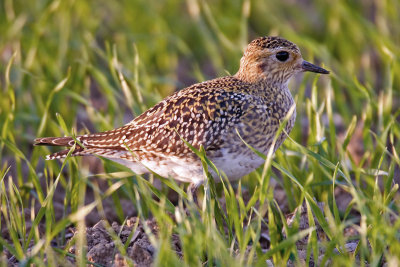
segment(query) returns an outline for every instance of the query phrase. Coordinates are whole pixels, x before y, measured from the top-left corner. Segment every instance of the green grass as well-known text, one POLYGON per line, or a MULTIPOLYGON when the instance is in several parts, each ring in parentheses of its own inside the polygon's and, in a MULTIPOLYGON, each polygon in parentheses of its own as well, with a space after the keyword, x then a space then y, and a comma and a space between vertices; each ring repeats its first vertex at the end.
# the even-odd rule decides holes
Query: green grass
MULTIPOLYGON (((155 263, 161 265, 169 264, 234 266, 263 265, 269 259, 276 265, 285 265, 289 258, 298 265, 307 264, 311 254, 324 255, 320 261, 339 266, 366 264, 378 266, 387 261, 395 267, 400 261, 400 232, 398 183, 400 179, 400 75, 400 2, 396 0, 370 1, 317 1, 303 2, 270 0, 236 1, 156 0, 114 1, 39 0, 35 1, 4 0, 0 2, 0 189, 1 229, 7 228, 10 238, 0 237, 0 260, 5 265, 4 252, 5 248, 22 263, 33 263, 38 266, 59 262, 66 254, 50 246, 54 238, 60 247, 65 245, 66 228, 72 226, 80 230, 85 228, 84 216, 95 208, 102 215, 101 199, 112 198, 121 224, 126 218, 119 199, 130 199, 142 219, 153 215, 160 227, 160 235, 150 237, 156 250, 155 263), (163 184, 176 190, 180 196, 179 204, 175 206, 146 180, 108 161, 104 161, 106 175, 93 176, 79 158, 69 158, 62 164, 56 161, 44 162, 43 156, 49 152, 48 148, 32 148, 32 141, 35 137, 68 135, 107 130, 123 124, 174 91, 196 82, 236 72, 244 46, 253 38, 266 35, 280 35, 298 44, 306 61, 319 62, 333 72, 327 78, 305 73, 303 80, 293 79, 290 86, 296 98, 298 115, 294 130, 273 158, 266 158, 266 165, 233 186, 225 182, 215 188, 212 183, 206 187, 205 201, 200 209, 187 201, 184 191, 171 180, 163 179, 163 184), (303 231, 288 225, 274 198, 275 183, 271 183, 272 178, 285 190, 288 206, 291 212, 306 202, 310 228, 303 231), (342 249, 349 240, 342 232, 347 225, 358 229, 359 244, 354 254, 342 249), (63 219, 56 220, 53 202, 54 194, 61 187, 65 191, 63 219), (301 262, 295 245, 296 241, 308 235, 306 264, 301 262), (180 260, 170 246, 171 233, 179 233, 184 257, 180 260), (269 251, 262 251, 260 243, 261 225, 268 226, 271 244, 269 251), (351 195, 351 202, 339 210, 340 199, 334 196, 335 187, 351 195), (317 238, 311 209, 328 238, 322 242, 317 238), (95 202, 85 204, 84 199, 88 187, 94 189, 95 202), (105 191, 99 190, 98 179, 105 179, 110 187, 105 191), (217 193, 227 201, 225 213, 216 199, 217 193), (244 190, 251 192, 250 202, 245 203, 242 196, 244 190), (323 215, 316 205, 319 201, 326 203, 323 215), (221 233, 224 220, 229 230, 227 235, 221 233), (39 230, 39 223, 45 224, 44 232, 39 230), (190 213, 184 211, 185 202, 189 207, 190 213)), ((74 241, 77 247, 76 261, 79 266, 86 265, 85 236, 82 230, 74 241)), ((125 257, 126 249, 114 235, 118 250, 125 257)))

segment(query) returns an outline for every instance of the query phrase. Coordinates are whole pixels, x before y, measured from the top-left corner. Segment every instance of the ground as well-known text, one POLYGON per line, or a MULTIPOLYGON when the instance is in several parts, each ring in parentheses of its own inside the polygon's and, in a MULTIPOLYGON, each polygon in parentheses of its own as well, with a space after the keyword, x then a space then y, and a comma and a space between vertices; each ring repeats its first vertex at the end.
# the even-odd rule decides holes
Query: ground
MULTIPOLYGON (((115 221, 118 219, 111 201, 107 198, 103 203, 106 220, 99 219, 99 214, 96 210, 92 211, 85 219, 87 226, 85 230, 87 257, 89 265, 94 262, 96 266, 129 266, 133 263, 136 266, 152 266, 156 250, 151 243, 148 234, 148 230, 157 237, 159 230, 157 223, 154 219, 140 219, 135 216, 126 219, 123 225, 115 221), (115 237, 118 236, 118 241, 125 247, 126 257, 121 256, 116 244, 115 237), (147 227, 142 227, 144 223, 147 227), (110 233, 114 234, 114 238, 110 233)), ((298 230, 304 230, 310 227, 307 211, 307 207, 304 204, 293 212, 285 214, 287 225, 292 226, 295 221, 298 220, 298 230), (297 212, 299 217, 295 219, 297 212)), ((69 227, 67 230, 65 246, 58 246, 57 241, 53 239, 53 247, 67 250, 70 254, 75 256, 76 250, 74 243, 78 230, 74 227, 69 227)), ((343 235, 350 238, 355 237, 346 243, 345 250, 349 252, 354 252, 359 241, 357 238, 358 232, 354 227, 350 226, 344 229, 343 235)), ((285 191, 279 185, 275 187, 274 196, 282 211, 288 212, 289 208, 286 199, 285 191)), ((308 235, 296 242, 296 248, 298 252, 300 262, 305 264, 307 259, 307 249, 308 235)), ((268 251, 270 246, 270 240, 268 226, 263 224, 260 241, 261 247, 264 252, 268 251)), ((338 200, 338 207, 344 209, 348 206, 351 196, 343 190, 338 189, 335 195, 338 200)), ((179 234, 173 234, 170 238, 173 250, 179 258, 184 257, 180 241, 179 234)), ((59 192, 53 204, 56 210, 56 219, 61 219, 63 211, 63 192, 59 192)), ((128 214, 135 215, 137 212, 130 202, 126 200, 122 200, 123 210, 128 214)), ((316 222, 318 242, 324 242, 327 238, 323 231, 319 225, 318 220, 314 217, 316 222)), ((319 265, 324 256, 323 248, 320 252, 317 263, 312 256, 309 262, 309 266, 319 265)), ((7 257, 7 261, 10 266, 19 266, 19 263, 13 255, 6 253, 7 257)), ((61 265, 67 266, 76 264, 75 257, 66 257, 68 262, 60 262, 61 265)), ((2 236, 11 241, 7 228, 2 228, 2 236)), ((171 200, 176 202, 178 198, 176 193, 170 192, 169 196, 171 200)), ((247 203, 249 199, 249 195, 247 191, 243 191, 243 200, 247 203)), ((87 203, 93 202, 93 197, 90 190, 87 195, 87 203)), ((29 214, 30 210, 26 210, 27 224, 27 230, 30 230, 29 214)), ((225 200, 223 197, 218 199, 226 212, 225 204, 225 200)), ((324 212, 324 203, 318 203, 320 211, 324 212)), ((43 222, 39 226, 40 231, 45 232, 45 226, 43 222)), ((287 266, 295 266, 293 261, 289 261, 287 266)), ((171 218, 175 220, 174 216, 171 213, 171 218)), ((229 232, 228 231, 225 224, 225 232, 229 232)), ((353 213, 356 217, 358 213, 353 213)), ((32 242, 31 247, 35 244, 32 242)), ((271 261, 269 265, 273 265, 271 261)))

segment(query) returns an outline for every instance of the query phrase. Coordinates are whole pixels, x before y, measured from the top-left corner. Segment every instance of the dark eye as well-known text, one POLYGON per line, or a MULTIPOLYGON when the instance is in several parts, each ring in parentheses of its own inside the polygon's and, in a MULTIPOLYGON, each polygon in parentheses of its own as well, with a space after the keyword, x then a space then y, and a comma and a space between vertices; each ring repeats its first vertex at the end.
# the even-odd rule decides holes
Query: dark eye
POLYGON ((276 58, 280 61, 284 62, 285 61, 289 58, 289 53, 285 51, 281 51, 276 54, 276 58))

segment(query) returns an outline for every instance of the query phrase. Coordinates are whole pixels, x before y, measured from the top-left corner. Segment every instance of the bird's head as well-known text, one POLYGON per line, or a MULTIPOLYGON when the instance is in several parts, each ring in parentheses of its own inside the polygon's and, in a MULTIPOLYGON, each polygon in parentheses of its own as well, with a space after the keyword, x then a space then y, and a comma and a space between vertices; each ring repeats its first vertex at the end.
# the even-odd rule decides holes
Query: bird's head
POLYGON ((248 45, 240 62, 240 68, 236 76, 242 79, 250 82, 265 81, 269 83, 280 84, 285 84, 295 73, 307 71, 324 74, 328 74, 329 71, 303 60, 302 56, 298 47, 293 43, 281 37, 261 37, 254 40, 248 45))

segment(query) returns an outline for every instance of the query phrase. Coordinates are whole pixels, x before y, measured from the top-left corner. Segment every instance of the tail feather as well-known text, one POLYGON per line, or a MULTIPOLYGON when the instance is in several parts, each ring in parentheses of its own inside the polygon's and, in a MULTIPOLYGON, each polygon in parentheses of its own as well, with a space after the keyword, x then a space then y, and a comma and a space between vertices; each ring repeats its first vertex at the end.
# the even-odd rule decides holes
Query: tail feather
POLYGON ((72 137, 45 137, 43 138, 38 138, 34 140, 34 145, 57 146, 73 146, 73 145, 75 141, 72 137))
MULTIPOLYGON (((123 157, 127 159, 131 159, 130 153, 129 151, 115 150, 111 149, 95 148, 87 148, 85 149, 78 147, 71 153, 71 156, 80 156, 97 155, 102 156, 108 158, 119 158, 123 157)), ((70 150, 71 149, 66 149, 46 156, 46 160, 51 160, 65 158, 69 152, 70 150)))
MULTIPOLYGON (((127 125, 110 131, 78 136, 76 138, 80 143, 82 145, 76 144, 75 152, 74 150, 70 156, 82 156, 94 154, 110 158, 127 157, 127 150, 123 143, 131 133, 131 125, 127 125)), ((42 138, 38 138, 34 140, 34 145, 55 146, 61 146, 72 147, 75 143, 75 139, 71 137, 46 137, 42 138)), ((68 149, 50 155, 45 158, 48 160, 66 157, 69 151, 68 149)))
MULTIPOLYGON (((51 160, 65 158, 69 152, 71 150, 67 149, 65 150, 63 150, 46 156, 46 160, 51 160)), ((72 152, 71 156, 75 156, 74 154, 78 153, 77 149, 74 149, 76 150, 72 152)))
MULTIPOLYGON (((127 136, 131 134, 130 126, 128 125, 112 130, 103 132, 84 135, 78 136, 75 138, 85 147, 98 147, 114 149, 121 149, 121 145, 127 137, 127 136)), ((75 142, 74 138, 70 137, 45 137, 41 138, 38 138, 33 141, 35 141, 34 145, 57 146, 65 146, 69 147, 73 146, 75 142)))

